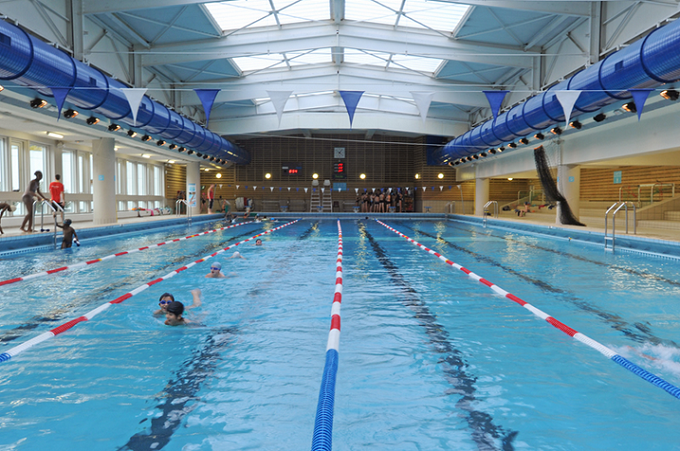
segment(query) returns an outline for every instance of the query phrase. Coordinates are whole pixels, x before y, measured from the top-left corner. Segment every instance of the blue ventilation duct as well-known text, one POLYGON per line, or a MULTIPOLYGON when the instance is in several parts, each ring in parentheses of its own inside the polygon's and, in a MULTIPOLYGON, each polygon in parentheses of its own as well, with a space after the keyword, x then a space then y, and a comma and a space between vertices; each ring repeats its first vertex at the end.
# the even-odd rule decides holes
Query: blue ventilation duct
POLYGON ((437 164, 444 164, 535 133, 565 120, 563 109, 555 94, 556 91, 569 90, 581 91, 570 117, 575 118, 584 113, 591 113, 611 103, 632 98, 627 89, 653 88, 680 80, 680 21, 675 21, 667 25, 656 29, 642 39, 620 51, 610 54, 598 63, 579 72, 570 78, 529 99, 497 117, 480 125, 451 141, 432 155, 437 164))
POLYGON ((4 21, 0 21, 0 80, 10 80, 20 85, 32 88, 44 96, 53 96, 50 87, 72 88, 65 100, 79 109, 91 110, 112 120, 133 127, 142 129, 149 133, 204 154, 239 164, 248 164, 250 160, 250 153, 162 105, 144 96, 137 114, 137 121, 133 124, 132 111, 122 89, 129 87, 105 75, 97 69, 75 60, 67 54, 31 36, 20 28, 4 21))

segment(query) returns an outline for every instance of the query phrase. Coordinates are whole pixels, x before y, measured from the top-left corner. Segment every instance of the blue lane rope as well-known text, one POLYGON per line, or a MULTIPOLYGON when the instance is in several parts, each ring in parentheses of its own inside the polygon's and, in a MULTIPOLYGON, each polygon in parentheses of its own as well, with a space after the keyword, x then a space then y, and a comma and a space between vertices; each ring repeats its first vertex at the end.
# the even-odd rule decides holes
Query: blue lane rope
POLYGON ((333 349, 329 349, 326 354, 326 361, 322 379, 317 410, 314 431, 312 446, 312 451, 332 451, 332 436, 335 386, 339 355, 337 351, 333 349))
POLYGON ((675 386, 655 375, 636 365, 623 357, 619 355, 615 355, 610 359, 612 360, 648 382, 664 390, 676 398, 680 399, 680 388, 675 386))

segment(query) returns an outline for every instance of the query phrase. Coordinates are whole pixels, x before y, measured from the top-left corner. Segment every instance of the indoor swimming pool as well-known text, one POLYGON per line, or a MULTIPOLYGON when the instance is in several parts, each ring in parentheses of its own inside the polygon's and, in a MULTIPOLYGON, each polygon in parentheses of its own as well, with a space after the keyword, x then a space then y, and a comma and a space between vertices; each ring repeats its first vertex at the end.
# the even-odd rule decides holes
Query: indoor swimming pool
MULTIPOLYGON (((248 241, 162 281, 0 364, 0 450, 303 450, 311 447, 336 279, 338 221, 331 218, 306 218, 262 236, 262 247, 248 241), (203 306, 188 312, 192 326, 170 327, 153 314, 165 292, 190 305, 194 288, 202 289, 203 306), (205 279, 212 261, 220 261, 227 279, 205 279), (228 259, 236 249, 245 257, 228 259)), ((342 320, 333 425, 333 448, 339 450, 670 450, 680 442, 680 400, 550 325, 516 303, 419 248, 372 219, 342 219, 343 267, 342 320)), ((443 220, 383 219, 384 223, 538 308, 676 387, 680 385, 680 266, 677 261, 628 253, 605 253, 601 246, 443 220)), ((224 226, 219 222, 85 241, 80 248, 9 255, 0 259, 0 279, 6 280, 146 246, 147 250, 38 278, 0 286, 0 354, 202 257, 289 222, 283 220, 248 224, 155 247, 155 243, 224 226)))

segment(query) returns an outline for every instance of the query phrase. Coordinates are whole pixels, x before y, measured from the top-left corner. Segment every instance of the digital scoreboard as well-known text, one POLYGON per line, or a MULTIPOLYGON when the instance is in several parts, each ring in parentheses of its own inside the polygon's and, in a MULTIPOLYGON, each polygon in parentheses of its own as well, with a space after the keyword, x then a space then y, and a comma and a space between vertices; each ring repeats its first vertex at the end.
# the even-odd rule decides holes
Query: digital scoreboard
POLYGON ((298 163, 287 163, 289 164, 284 164, 282 165, 282 169, 283 175, 290 175, 294 176, 301 175, 302 173, 302 164, 298 163))
POLYGON ((346 169, 346 165, 344 162, 340 161, 336 161, 333 165, 333 179, 336 180, 342 180, 347 178, 346 169))

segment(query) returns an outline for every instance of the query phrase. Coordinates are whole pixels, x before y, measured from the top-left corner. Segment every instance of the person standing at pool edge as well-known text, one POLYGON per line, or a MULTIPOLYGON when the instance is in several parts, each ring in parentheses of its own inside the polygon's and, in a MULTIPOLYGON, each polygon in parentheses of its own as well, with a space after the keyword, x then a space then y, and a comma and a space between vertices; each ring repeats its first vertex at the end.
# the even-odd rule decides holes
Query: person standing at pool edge
POLYGON ((26 215, 20 228, 23 232, 32 233, 33 231, 33 201, 36 196, 45 201, 48 199, 40 192, 39 187, 40 181, 42 180, 43 176, 42 172, 38 170, 34 173, 35 179, 31 180, 22 198, 26 211, 26 215), (28 227, 24 226, 28 225, 28 227))
MULTIPOLYGON (((0 203, 0 223, 1 225, 1 220, 4 213, 7 211, 13 212, 15 208, 11 205, 3 202, 4 203, 0 203)), ((4 233, 0 224, 0 235, 4 233)))
POLYGON ((64 189, 64 185, 60 181, 60 175, 56 173, 55 177, 55 181, 51 182, 49 186, 49 189, 51 197, 51 202, 54 208, 55 208, 55 212, 53 212, 53 216, 56 216, 56 211, 60 211, 62 219, 62 224, 64 221, 64 212, 65 204, 64 189), (61 210, 58 210, 60 206, 61 210))
POLYGON ((208 214, 212 214, 213 213, 213 209, 215 189, 215 185, 211 184, 208 189, 207 193, 208 201, 208 214))

